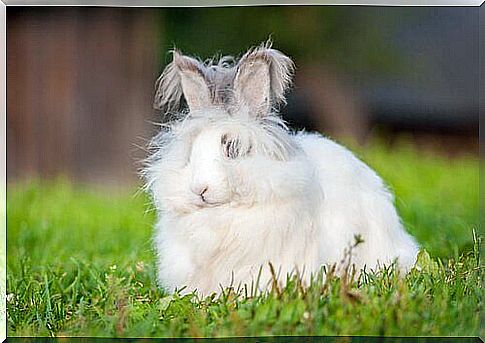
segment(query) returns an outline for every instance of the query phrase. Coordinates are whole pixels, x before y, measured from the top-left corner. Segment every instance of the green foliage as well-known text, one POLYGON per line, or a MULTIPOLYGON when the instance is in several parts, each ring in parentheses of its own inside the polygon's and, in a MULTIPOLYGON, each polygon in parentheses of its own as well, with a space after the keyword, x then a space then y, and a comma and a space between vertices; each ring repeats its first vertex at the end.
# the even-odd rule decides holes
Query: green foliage
POLYGON ((294 277, 285 289, 275 289, 269 294, 252 297, 239 296, 227 289, 220 298, 213 296, 202 299, 193 294, 167 294, 156 286, 155 261, 151 243, 152 227, 155 217, 146 196, 127 194, 109 195, 74 187, 65 182, 19 184, 9 185, 7 201, 8 256, 7 261, 7 303, 9 335, 75 335, 133 337, 164 336, 319 335, 483 335, 480 326, 483 268, 479 258, 479 238, 473 239, 472 228, 478 224, 478 161, 473 156, 450 160, 417 152, 404 144, 393 150, 384 149, 381 144, 373 144, 359 154, 384 177, 396 194, 397 205, 405 223, 425 249, 421 251, 416 268, 405 277, 399 277, 392 267, 375 274, 367 273, 358 278, 336 278, 331 272, 326 279, 318 276, 307 290, 294 277))
MULTIPOLYGON (((381 11, 370 8, 342 8, 338 6, 256 6, 258 7, 194 8, 172 8, 162 10, 160 19, 162 24, 164 44, 160 47, 163 55, 175 45, 186 53, 199 55, 204 58, 212 57, 214 53, 238 55, 250 47, 265 41, 270 37, 274 40, 276 48, 280 49, 295 59, 297 65, 301 63, 329 62, 336 66, 354 71, 370 70, 388 72, 394 72, 402 60, 395 47, 388 45, 385 35, 391 35, 398 21, 392 19, 395 14, 382 15, 381 11)), ((411 16, 404 15, 399 19, 412 20, 411 16)))

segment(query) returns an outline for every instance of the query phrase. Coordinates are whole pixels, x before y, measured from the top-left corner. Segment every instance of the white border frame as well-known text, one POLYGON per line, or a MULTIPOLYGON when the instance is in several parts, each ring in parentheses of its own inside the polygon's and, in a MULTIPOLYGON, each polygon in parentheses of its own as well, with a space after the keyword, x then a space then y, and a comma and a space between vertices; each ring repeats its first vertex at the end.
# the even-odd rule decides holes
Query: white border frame
MULTIPOLYGON (((350 5, 383 6, 454 6, 459 7, 468 6, 477 7, 482 6, 485 0, 361 0, 262 0, 151 0, 142 0, 138 1, 130 0, 111 1, 107 0, 43 0, 0 0, 0 73, 2 82, 0 88, 0 136, 3 144, 0 143, 0 161, 1 165, 0 172, 0 293, 0 341, 4 341, 6 337, 6 315, 6 258, 7 254, 6 235, 7 220, 6 215, 6 194, 7 190, 6 177, 6 137, 7 103, 6 94, 7 90, 6 69, 6 16, 7 6, 99 6, 122 7, 221 7, 244 6, 291 5, 350 5)), ((482 86, 484 75, 483 61, 480 59, 480 87, 482 86)), ((482 114, 483 96, 480 92, 480 118, 482 114)), ((481 8, 479 16, 481 22, 484 13, 481 8)), ((479 42, 481 49, 485 43, 479 42)), ((482 28, 482 22, 479 27, 482 28)))

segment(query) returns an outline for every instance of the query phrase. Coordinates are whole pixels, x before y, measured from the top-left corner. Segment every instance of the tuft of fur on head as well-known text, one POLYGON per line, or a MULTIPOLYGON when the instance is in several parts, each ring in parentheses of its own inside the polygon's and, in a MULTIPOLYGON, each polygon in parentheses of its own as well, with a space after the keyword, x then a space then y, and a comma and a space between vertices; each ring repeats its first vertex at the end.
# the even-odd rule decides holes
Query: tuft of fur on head
POLYGON ((245 82, 255 63, 262 62, 268 65, 270 77, 270 97, 269 102, 272 108, 276 108, 280 104, 286 103, 285 92, 289 89, 294 71, 294 64, 291 59, 279 51, 272 48, 272 41, 268 40, 260 45, 250 49, 238 60, 231 56, 225 56, 209 59, 203 62, 199 59, 183 55, 178 49, 172 50, 173 61, 168 64, 156 82, 156 91, 153 106, 166 114, 181 111, 181 101, 184 96, 182 77, 183 72, 191 71, 199 75, 208 87, 212 104, 226 107, 231 112, 236 111, 241 105, 234 93, 234 84, 238 78, 244 78, 240 82, 245 82))

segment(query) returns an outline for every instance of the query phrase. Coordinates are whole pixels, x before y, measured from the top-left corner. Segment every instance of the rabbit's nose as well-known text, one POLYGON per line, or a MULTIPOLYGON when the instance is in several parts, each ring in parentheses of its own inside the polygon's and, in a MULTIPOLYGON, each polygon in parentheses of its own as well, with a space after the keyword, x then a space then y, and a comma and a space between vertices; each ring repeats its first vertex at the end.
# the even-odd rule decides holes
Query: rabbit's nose
POLYGON ((199 195, 204 201, 204 195, 208 190, 208 186, 206 185, 197 185, 199 186, 192 187, 192 192, 197 195, 199 195))
POLYGON ((207 185, 205 188, 200 191, 199 195, 202 197, 203 197, 203 195, 207 192, 208 188, 207 185))

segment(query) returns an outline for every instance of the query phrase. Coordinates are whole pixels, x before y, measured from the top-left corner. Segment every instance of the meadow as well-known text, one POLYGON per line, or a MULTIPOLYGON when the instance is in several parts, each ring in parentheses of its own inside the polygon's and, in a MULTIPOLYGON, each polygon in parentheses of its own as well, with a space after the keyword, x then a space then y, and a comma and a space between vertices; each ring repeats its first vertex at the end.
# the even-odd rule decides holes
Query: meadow
POLYGON ((399 277, 393 268, 352 278, 339 278, 328 274, 325 282, 317 278, 307 290, 294 277, 285 289, 274 288, 268 295, 240 296, 227 289, 220 297, 212 296, 201 298, 194 294, 168 294, 156 285, 154 253, 152 247, 152 227, 156 217, 148 197, 134 188, 114 193, 96 190, 64 181, 34 181, 8 184, 7 193, 7 335, 12 336, 97 336, 133 337, 304 335, 383 335, 484 336, 485 330, 481 328, 483 267, 480 257, 479 200, 479 162, 476 156, 463 156, 450 159, 419 150, 404 142, 390 149, 377 142, 360 150, 359 156, 379 172, 396 195, 396 204, 405 226, 416 238, 422 248, 417 265, 405 278, 399 277))

